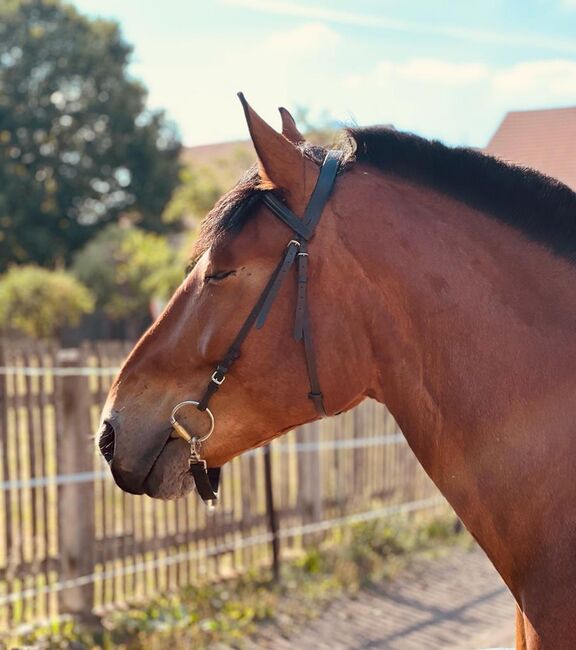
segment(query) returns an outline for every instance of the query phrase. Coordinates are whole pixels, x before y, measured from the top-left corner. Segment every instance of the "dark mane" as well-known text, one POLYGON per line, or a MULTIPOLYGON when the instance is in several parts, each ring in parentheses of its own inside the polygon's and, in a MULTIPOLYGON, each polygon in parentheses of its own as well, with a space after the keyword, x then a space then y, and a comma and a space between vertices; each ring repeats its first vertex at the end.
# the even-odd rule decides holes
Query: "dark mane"
MULTIPOLYGON (((344 168, 358 161, 373 165, 384 172, 391 172, 423 184, 460 200, 495 217, 522 232, 530 239, 546 246, 558 254, 576 260, 576 193, 559 181, 531 169, 510 164, 469 148, 451 147, 388 127, 375 126, 364 128, 348 128, 345 132, 349 139, 344 168)), ((193 258, 197 258, 221 237, 238 232, 254 213, 252 207, 260 192, 257 166, 253 165, 234 188, 220 199, 202 223, 199 236, 194 247, 193 258)), ((304 154, 319 165, 323 159, 326 149, 305 142, 301 147, 304 154)))
POLYGON ((483 211, 521 231, 530 239, 543 244, 558 254, 572 259, 576 258, 576 193, 562 183, 529 168, 509 164, 470 148, 450 148, 437 141, 432 141, 387 127, 369 127, 365 128, 351 128, 346 130, 356 149, 355 160, 371 164, 383 171, 391 172, 427 185, 483 211))
POLYGON ((257 166, 253 165, 242 177, 230 192, 223 195, 204 219, 201 224, 198 237, 194 244, 192 255, 192 264, 219 238, 229 232, 240 230, 252 212, 247 204, 248 200, 256 193, 259 179, 257 166))

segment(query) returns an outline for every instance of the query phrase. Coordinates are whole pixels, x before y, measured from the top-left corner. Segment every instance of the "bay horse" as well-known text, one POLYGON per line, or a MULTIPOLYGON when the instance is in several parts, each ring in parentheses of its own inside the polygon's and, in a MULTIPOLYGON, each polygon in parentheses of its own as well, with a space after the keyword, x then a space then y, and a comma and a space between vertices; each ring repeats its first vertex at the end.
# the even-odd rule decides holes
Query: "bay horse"
POLYGON ((221 362, 276 275, 289 246, 306 245, 308 351, 294 335, 294 313, 300 300, 294 274, 274 288, 273 305, 268 305, 266 327, 247 329, 222 390, 208 390, 215 423, 210 438, 191 448, 199 463, 216 469, 241 452, 264 444, 289 429, 318 418, 318 395, 307 396, 311 349, 324 411, 330 415, 350 409, 366 398, 374 398, 389 408, 418 459, 492 561, 516 599, 517 650, 576 649, 576 431, 576 347, 576 194, 557 181, 465 148, 452 148, 384 127, 347 129, 348 146, 319 209, 322 217, 308 243, 293 222, 276 218, 283 205, 290 218, 307 213, 327 152, 305 142, 288 112, 282 109, 283 133, 276 132, 240 97, 259 163, 209 212, 197 241, 192 269, 163 312, 135 346, 113 384, 104 410, 100 445, 118 485, 126 491, 165 499, 183 496, 193 488, 189 446, 175 434, 191 431, 194 442, 205 438, 208 418, 194 407, 206 397, 207 387, 224 381, 215 364, 221 362))

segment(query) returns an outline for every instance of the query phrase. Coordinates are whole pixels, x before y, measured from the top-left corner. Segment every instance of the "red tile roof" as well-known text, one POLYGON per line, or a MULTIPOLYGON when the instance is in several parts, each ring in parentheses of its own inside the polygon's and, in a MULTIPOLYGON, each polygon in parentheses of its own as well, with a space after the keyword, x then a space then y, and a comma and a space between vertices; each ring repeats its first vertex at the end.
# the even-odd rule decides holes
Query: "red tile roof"
POLYGON ((507 114, 484 150, 485 152, 515 163, 531 167, 560 180, 576 191, 576 107, 525 111, 514 111, 507 114))
POLYGON ((185 163, 192 162, 199 163, 216 164, 219 159, 228 159, 233 157, 236 152, 241 151, 253 151, 251 140, 238 140, 204 145, 200 145, 184 148, 182 154, 185 163))

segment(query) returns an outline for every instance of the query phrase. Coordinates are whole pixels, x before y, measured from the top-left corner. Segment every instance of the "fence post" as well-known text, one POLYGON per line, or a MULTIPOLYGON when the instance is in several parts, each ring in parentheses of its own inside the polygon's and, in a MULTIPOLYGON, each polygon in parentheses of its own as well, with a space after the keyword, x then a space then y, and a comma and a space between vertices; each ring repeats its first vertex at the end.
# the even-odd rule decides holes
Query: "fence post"
POLYGON ((273 578, 274 582, 278 582, 280 575, 280 552, 278 518, 274 502, 270 445, 265 445, 264 450, 265 488, 266 498, 266 506, 269 531, 272 537, 271 541, 273 578))
MULTIPOLYGON (((59 485, 58 521, 59 525, 59 549, 61 561, 61 582, 92 574, 94 570, 95 557, 94 484, 90 479, 89 481, 59 485)), ((57 421, 57 446, 58 474, 63 475, 94 471, 94 454, 91 428, 89 378, 85 376, 72 375, 59 377, 60 406, 57 421)), ((59 610, 84 620, 92 620, 94 585, 90 583, 64 589, 59 592, 59 610)), ((81 350, 75 349, 59 350, 57 357, 58 366, 62 368, 80 368, 85 364, 81 350)))

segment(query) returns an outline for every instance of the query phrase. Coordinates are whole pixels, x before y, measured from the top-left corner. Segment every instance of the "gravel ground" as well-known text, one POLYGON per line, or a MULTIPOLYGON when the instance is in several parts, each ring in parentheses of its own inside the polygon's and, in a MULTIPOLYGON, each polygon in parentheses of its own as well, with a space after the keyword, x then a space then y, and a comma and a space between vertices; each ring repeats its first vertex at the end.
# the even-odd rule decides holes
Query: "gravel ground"
POLYGON ((353 650, 478 650, 488 648, 513 647, 514 603, 510 594, 491 565, 480 550, 469 551, 455 546, 446 556, 429 560, 418 560, 408 569, 399 574, 394 581, 363 590, 354 598, 339 598, 317 619, 306 622, 304 627, 288 637, 282 635, 275 627, 263 628, 258 638, 245 646, 254 650, 353 650))

